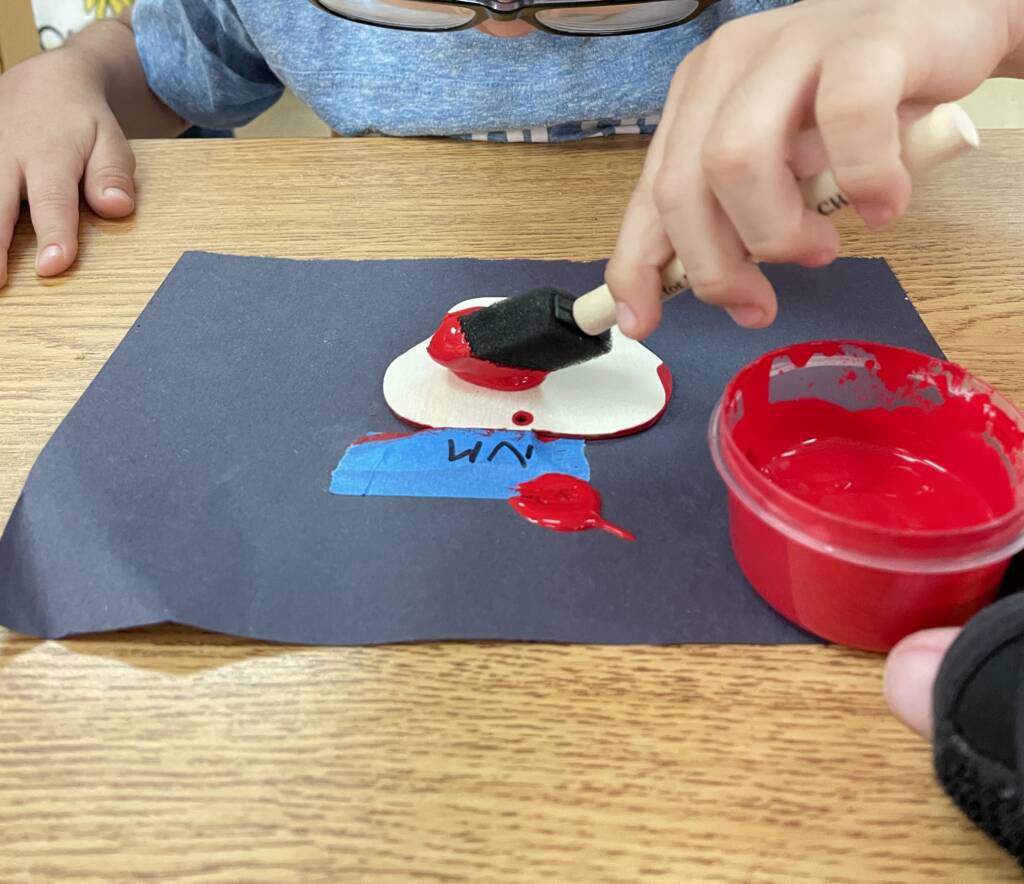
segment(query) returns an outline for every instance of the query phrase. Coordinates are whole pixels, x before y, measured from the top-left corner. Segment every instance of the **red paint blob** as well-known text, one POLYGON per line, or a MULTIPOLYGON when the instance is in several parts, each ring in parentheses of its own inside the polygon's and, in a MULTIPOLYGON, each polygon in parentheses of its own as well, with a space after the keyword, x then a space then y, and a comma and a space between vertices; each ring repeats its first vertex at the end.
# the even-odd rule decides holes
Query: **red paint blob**
POLYGON ((517 486, 517 496, 510 499, 509 503, 519 515, 531 522, 555 531, 572 532, 598 528, 624 540, 635 541, 634 535, 606 521, 601 514, 601 499, 598 491, 586 481, 566 474, 549 473, 517 486))
POLYGON ((462 380, 479 386, 502 391, 521 391, 541 385, 549 372, 501 366, 475 357, 463 332, 459 318, 477 311, 482 307, 470 307, 447 314, 429 342, 427 350, 432 359, 452 372, 462 380))
POLYGON ((524 410, 521 410, 514 413, 512 417, 512 422, 518 426, 527 426, 533 423, 534 417, 532 413, 524 410))
POLYGON ((933 626, 960 624, 990 601, 1024 530, 1024 416, 1001 396, 958 366, 900 348, 856 342, 830 342, 799 345, 769 354, 742 370, 729 384, 711 429, 713 455, 730 491, 730 517, 733 548, 748 579, 765 599, 789 619, 825 638, 868 649, 885 650, 909 632, 933 626))

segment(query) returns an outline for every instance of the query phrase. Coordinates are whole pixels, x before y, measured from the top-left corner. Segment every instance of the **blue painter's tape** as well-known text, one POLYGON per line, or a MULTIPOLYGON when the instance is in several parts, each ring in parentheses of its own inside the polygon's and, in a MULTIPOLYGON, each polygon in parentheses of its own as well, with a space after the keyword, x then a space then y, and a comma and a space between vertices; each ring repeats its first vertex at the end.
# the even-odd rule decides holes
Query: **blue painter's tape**
POLYGON ((529 432, 452 429, 433 429, 398 437, 382 433, 379 441, 369 435, 349 447, 332 474, 330 493, 354 496, 398 496, 499 499, 512 497, 518 484, 551 472, 565 473, 585 480, 590 479, 590 468, 585 456, 583 440, 571 439, 544 440, 529 432))

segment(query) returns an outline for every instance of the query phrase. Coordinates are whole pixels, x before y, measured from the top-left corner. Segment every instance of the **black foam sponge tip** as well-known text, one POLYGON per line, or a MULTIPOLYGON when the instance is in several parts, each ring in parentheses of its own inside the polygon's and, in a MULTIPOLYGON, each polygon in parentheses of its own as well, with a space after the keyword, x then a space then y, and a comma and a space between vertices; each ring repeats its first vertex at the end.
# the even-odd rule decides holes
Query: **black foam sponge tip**
POLYGON ((573 294, 547 287, 535 289, 499 302, 461 318, 462 331, 475 357, 498 365, 542 371, 554 371, 598 357, 610 351, 611 341, 608 331, 596 336, 587 335, 576 326, 572 319, 573 294))

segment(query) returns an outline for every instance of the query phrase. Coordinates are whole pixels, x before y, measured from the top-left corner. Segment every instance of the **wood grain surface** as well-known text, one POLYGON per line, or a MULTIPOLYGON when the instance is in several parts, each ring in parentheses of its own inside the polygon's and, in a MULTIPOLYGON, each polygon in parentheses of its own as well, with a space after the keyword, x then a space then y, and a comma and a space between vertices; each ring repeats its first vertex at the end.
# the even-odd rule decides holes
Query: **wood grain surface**
MULTIPOLYGON (((0 882, 603 882, 996 882, 1017 880, 1015 865, 960 818, 932 780, 928 747, 889 717, 880 693, 881 658, 829 647, 607 647, 474 643, 339 649, 281 647, 164 626, 111 635, 45 643, 0 631, 0 882)), ((64 278, 41 282, 32 274, 34 240, 25 218, 14 239, 11 286, 0 292, 0 525, 42 445, 109 354, 184 249, 313 258, 456 256, 594 259, 608 255, 645 143, 639 138, 561 147, 369 140, 138 143, 139 212, 133 220, 111 224, 85 213, 80 262, 64 278)), ((910 217, 881 234, 841 223, 847 254, 886 255, 945 350, 1019 400, 1024 400, 1024 166, 1024 132, 986 132, 983 150, 946 168, 918 190, 910 217)))

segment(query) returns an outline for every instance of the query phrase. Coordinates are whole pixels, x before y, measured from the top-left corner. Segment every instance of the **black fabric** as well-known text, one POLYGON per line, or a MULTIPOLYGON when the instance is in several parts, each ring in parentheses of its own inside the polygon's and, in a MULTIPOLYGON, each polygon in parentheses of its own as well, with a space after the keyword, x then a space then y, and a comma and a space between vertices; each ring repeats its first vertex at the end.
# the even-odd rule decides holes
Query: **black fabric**
MULTIPOLYGON (((1024 792, 1020 775, 1024 767, 1024 593, 1015 592, 988 608, 968 624, 948 651, 938 674, 934 689, 934 761, 937 778, 949 795, 967 817, 1024 865, 1024 792)), ((1018 590, 1019 561, 1009 574, 1008 588, 1018 590)))
POLYGON ((1024 657, 1024 637, 1005 645, 993 653, 968 679, 951 711, 953 724, 959 733, 969 736, 972 745, 978 753, 1002 764, 1014 772, 1018 772, 1015 745, 1015 729, 1007 720, 1007 712, 1016 708, 1020 684, 1021 662, 1024 657))

